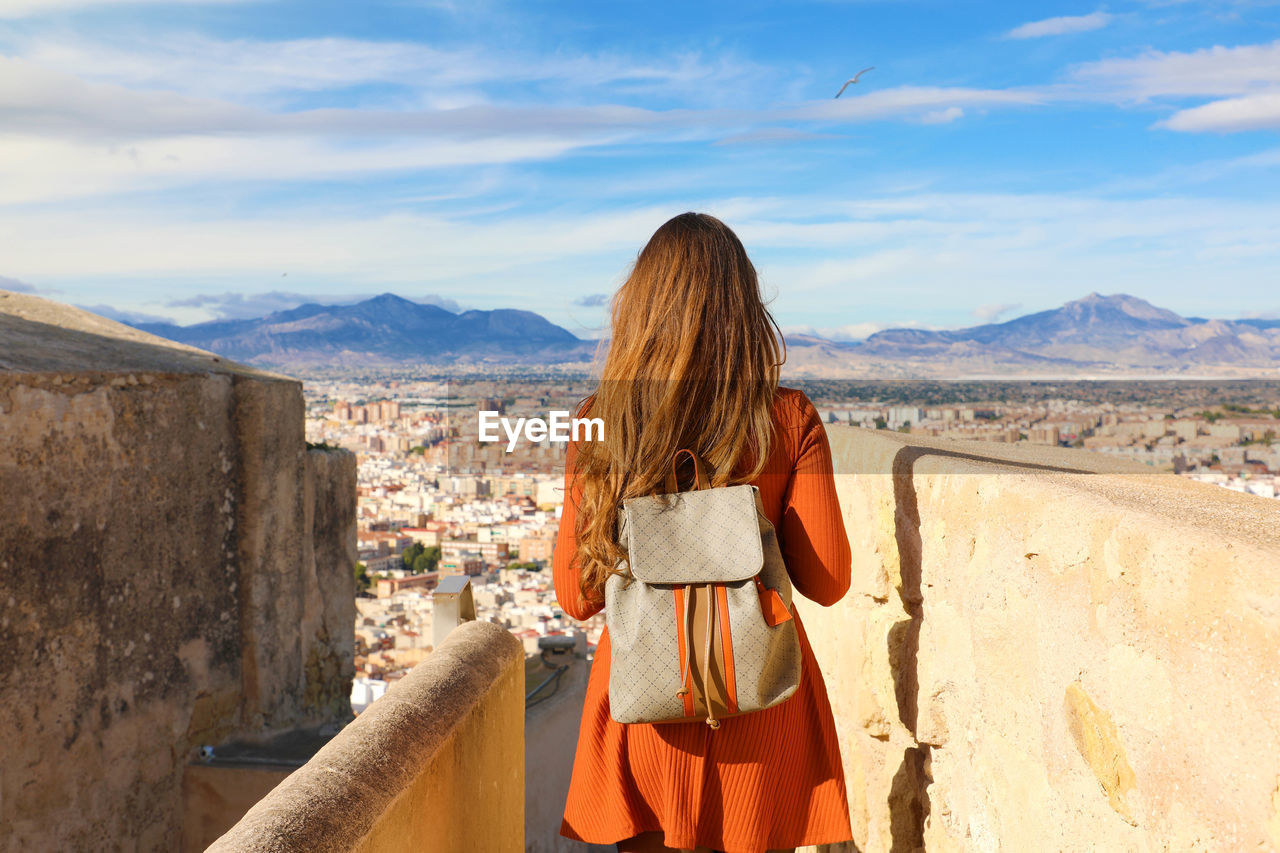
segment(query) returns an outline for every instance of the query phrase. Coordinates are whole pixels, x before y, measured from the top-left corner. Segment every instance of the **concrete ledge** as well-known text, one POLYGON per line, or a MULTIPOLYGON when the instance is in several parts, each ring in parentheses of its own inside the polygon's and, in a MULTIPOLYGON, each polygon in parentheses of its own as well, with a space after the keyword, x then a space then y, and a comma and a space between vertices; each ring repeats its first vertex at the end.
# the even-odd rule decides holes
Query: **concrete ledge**
POLYGON ((1266 849, 1280 846, 1280 682, 1275 664, 1280 646, 1280 503, 1195 482, 1089 452, 941 440, 833 426, 829 433, 854 562, 851 594, 831 609, 801 601, 802 615, 825 676, 836 715, 858 849, 866 853, 924 847, 931 850, 1266 849))
POLYGON ((222 853, 256 851, 307 851, 458 850, 515 851, 523 849, 523 655, 519 641, 503 628, 487 623, 463 623, 441 646, 258 804, 231 830, 208 849, 222 853))

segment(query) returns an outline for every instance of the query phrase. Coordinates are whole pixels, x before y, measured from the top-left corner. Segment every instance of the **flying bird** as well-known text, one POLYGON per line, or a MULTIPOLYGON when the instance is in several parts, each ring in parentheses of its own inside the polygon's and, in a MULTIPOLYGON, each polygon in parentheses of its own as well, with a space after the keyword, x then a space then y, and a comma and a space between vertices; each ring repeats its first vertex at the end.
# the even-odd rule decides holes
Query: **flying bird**
POLYGON ((839 98, 841 95, 849 85, 857 83, 862 75, 870 70, 874 70, 874 66, 873 66, 861 70, 853 77, 846 81, 834 98, 839 98))

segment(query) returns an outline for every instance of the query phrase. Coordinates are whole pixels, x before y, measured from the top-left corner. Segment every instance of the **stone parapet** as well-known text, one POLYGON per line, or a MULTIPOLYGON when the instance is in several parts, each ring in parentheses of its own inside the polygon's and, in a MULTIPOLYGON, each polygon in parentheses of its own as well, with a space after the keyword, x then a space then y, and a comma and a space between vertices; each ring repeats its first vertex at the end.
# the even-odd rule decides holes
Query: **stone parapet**
POLYGON ((1163 475, 1083 451, 995 446, 833 426, 828 429, 853 556, 853 584, 849 595, 832 609, 801 602, 801 612, 827 682, 837 720, 857 846, 864 853, 897 850, 1263 850, 1280 848, 1280 503, 1163 475))
POLYGON ((180 849, 184 770, 199 746, 262 739, 293 728, 343 723, 348 719, 354 615, 355 461, 351 453, 306 448, 300 382, 247 367, 48 300, 0 291, 0 648, 0 742, 5 746, 0 788, 0 850, 180 849))
POLYGON ((208 849, 213 853, 329 853, 401 851, 487 851, 515 853, 524 849, 524 667, 521 643, 505 629, 490 623, 468 622, 455 629, 446 641, 295 772, 250 810, 241 821, 208 849))

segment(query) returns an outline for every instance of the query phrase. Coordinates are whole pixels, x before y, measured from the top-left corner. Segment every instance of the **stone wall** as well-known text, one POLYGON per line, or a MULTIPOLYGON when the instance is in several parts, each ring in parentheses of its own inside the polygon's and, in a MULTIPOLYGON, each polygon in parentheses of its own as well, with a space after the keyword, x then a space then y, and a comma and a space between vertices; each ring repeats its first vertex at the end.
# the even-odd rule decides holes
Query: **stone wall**
POLYGON ((243 819, 209 848, 210 853, 377 853, 431 851, 514 853, 524 850, 524 669, 521 643, 508 631, 491 623, 467 622, 452 631, 447 640, 300 768, 249 810, 243 819))
POLYGON ((355 462, 348 452, 307 450, 303 437, 301 383, 229 362, 36 297, 0 292, 0 625, 0 742, 5 744, 0 771, 0 849, 177 849, 181 836, 182 769, 199 745, 262 737, 289 728, 349 718, 355 543, 355 462))
POLYGON ((803 601, 801 611, 827 681, 837 719, 858 850, 869 852, 905 850, 1275 850, 1280 842, 1280 503, 1152 473, 1085 452, 932 440, 834 426, 829 430, 853 556, 853 587, 844 601, 827 609, 803 601))

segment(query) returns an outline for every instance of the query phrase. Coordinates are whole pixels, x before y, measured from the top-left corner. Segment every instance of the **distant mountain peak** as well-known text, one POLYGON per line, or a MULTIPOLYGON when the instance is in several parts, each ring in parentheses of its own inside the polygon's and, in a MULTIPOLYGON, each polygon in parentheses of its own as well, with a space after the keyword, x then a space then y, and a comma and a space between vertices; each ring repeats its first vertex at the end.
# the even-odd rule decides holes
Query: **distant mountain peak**
POLYGON ((325 305, 310 303, 263 317, 232 322, 218 321, 187 326, 137 324, 140 329, 246 362, 280 365, 347 361, 353 363, 448 363, 456 360, 548 363, 589 360, 593 347, 536 313, 511 309, 471 310, 458 315, 435 304, 418 302, 387 292, 351 304, 325 305))
POLYGON ((1124 322, 1114 315, 1121 314, 1147 324, 1163 327, 1172 328, 1190 325, 1192 322, 1170 310, 1157 307, 1145 299, 1128 294, 1116 294, 1104 295, 1094 291, 1080 299, 1068 302, 1056 311, 1069 313, 1079 316, 1083 315, 1095 322, 1100 320, 1124 322))
POLYGON ((1145 306, 1157 310, 1161 310, 1145 299, 1125 293, 1104 294, 1094 291, 1081 298, 1069 301, 1063 304, 1063 308, 1075 305, 1087 305, 1092 306, 1103 305, 1121 307, 1145 306))
POLYGON ((892 360, 941 363, 1020 364, 1049 361, 1068 367, 1124 365, 1167 369, 1177 365, 1217 363, 1258 365, 1275 364, 1280 358, 1280 339, 1268 333, 1265 325, 1222 320, 1213 322, 1189 319, 1130 294, 1102 294, 1095 291, 1055 308, 974 327, 937 331, 901 328, 885 330, 868 337, 858 349, 870 356, 892 360))
POLYGON ((395 294, 390 292, 383 293, 362 301, 355 304, 365 304, 382 305, 386 304, 395 305, 416 305, 421 304, 395 294))

